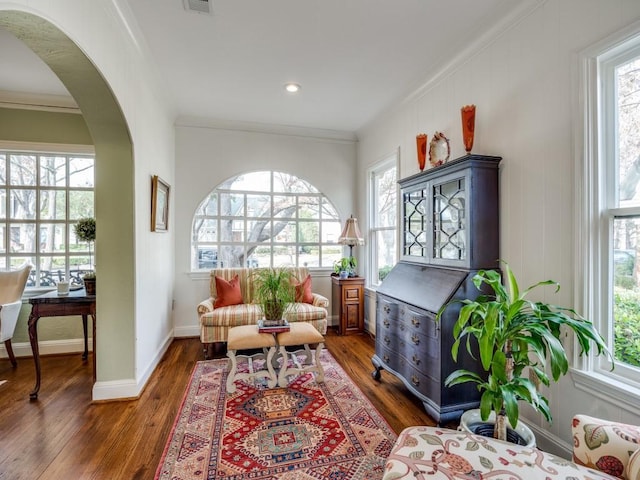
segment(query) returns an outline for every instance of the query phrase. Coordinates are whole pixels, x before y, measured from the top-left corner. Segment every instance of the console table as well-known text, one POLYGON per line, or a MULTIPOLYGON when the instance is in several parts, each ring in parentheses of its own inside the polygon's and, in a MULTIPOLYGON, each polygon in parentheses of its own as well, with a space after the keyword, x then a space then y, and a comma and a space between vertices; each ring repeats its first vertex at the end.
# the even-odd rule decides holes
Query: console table
POLYGON ((28 323, 28 330, 36 371, 36 382, 33 391, 29 394, 31 400, 37 399, 41 383, 41 370, 39 354, 37 323, 41 317, 48 317, 82 315, 84 335, 84 352, 82 356, 83 362, 88 359, 88 316, 92 316, 93 330, 93 369, 94 381, 96 376, 95 369, 96 357, 95 353, 96 339, 96 295, 87 295, 84 289, 80 290, 72 291, 67 295, 58 295, 57 290, 42 295, 34 296, 29 299, 32 308, 28 323))

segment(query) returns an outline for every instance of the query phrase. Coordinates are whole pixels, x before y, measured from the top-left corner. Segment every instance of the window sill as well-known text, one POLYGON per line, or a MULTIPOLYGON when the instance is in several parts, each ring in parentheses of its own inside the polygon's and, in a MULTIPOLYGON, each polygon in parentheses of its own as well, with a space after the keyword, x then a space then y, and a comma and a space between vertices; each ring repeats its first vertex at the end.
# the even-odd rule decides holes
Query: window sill
POLYGON ((636 385, 630 382, 624 382, 610 376, 597 373, 571 369, 570 372, 572 379, 576 388, 607 402, 615 405, 631 413, 636 414, 640 397, 640 388, 636 385))

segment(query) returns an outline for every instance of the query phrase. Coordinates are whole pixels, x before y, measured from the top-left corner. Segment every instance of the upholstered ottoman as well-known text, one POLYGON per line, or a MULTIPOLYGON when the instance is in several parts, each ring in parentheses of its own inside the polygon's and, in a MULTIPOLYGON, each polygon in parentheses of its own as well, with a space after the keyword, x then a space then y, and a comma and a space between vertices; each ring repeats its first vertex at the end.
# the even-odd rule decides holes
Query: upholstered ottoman
POLYGON ((305 372, 316 372, 316 382, 320 383, 324 381, 324 372, 319 357, 324 344, 324 337, 311 324, 300 322, 290 324, 290 330, 286 332, 277 333, 277 342, 282 360, 280 371, 278 377, 278 383, 280 387, 285 387, 288 385, 287 376, 305 372), (315 351, 315 358, 312 357, 312 353, 309 346, 311 344, 317 344, 315 351), (286 347, 301 346, 302 348, 289 352, 288 353, 286 347), (303 364, 299 360, 299 355, 304 354, 305 359, 303 364), (291 354, 293 366, 289 365, 288 358, 288 354, 291 354))
POLYGON ((615 480, 615 478, 603 473, 580 466, 570 461, 541 451, 533 447, 525 447, 459 431, 434 427, 418 426, 407 428, 401 432, 387 460, 383 480, 398 480, 402 479, 421 480, 481 479, 508 480, 516 479, 531 480, 571 479, 576 480, 615 480))
POLYGON ((255 378, 269 378, 267 385, 271 388, 275 386, 277 382, 277 377, 273 365, 273 358, 276 352, 276 344, 274 336, 269 333, 260 333, 257 325, 245 325, 231 328, 228 333, 227 348, 227 355, 230 360, 230 370, 227 379, 227 393, 234 393, 236 389, 235 380, 249 380, 255 378), (249 370, 247 373, 237 373, 237 358, 247 358, 249 370), (254 370, 253 360, 264 360, 264 366, 267 369, 254 370), (262 349, 262 352, 251 354, 236 354, 239 350, 262 349))

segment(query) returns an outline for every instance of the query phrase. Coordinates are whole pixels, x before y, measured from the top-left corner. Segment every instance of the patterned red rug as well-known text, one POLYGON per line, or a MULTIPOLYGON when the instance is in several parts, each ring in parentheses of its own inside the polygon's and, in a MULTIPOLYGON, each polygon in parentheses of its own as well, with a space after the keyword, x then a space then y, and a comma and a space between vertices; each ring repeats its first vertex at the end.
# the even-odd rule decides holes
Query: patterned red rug
POLYGON ((263 379, 252 382, 237 382, 235 394, 226 394, 227 359, 198 362, 195 368, 156 475, 156 480, 185 480, 306 479, 374 480, 382 478, 386 459, 397 437, 380 414, 325 349, 321 356, 326 382, 317 385, 311 372, 301 375, 291 382, 288 388, 267 388, 263 379))

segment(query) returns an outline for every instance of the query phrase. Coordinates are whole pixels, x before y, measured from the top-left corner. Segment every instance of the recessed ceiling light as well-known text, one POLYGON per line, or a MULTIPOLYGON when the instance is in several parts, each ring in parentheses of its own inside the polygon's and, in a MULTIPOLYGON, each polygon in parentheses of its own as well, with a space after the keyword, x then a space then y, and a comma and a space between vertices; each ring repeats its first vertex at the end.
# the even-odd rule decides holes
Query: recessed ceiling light
POLYGON ((299 84, 295 83, 286 83, 285 86, 286 91, 290 93, 297 93, 301 88, 301 86, 299 84))

